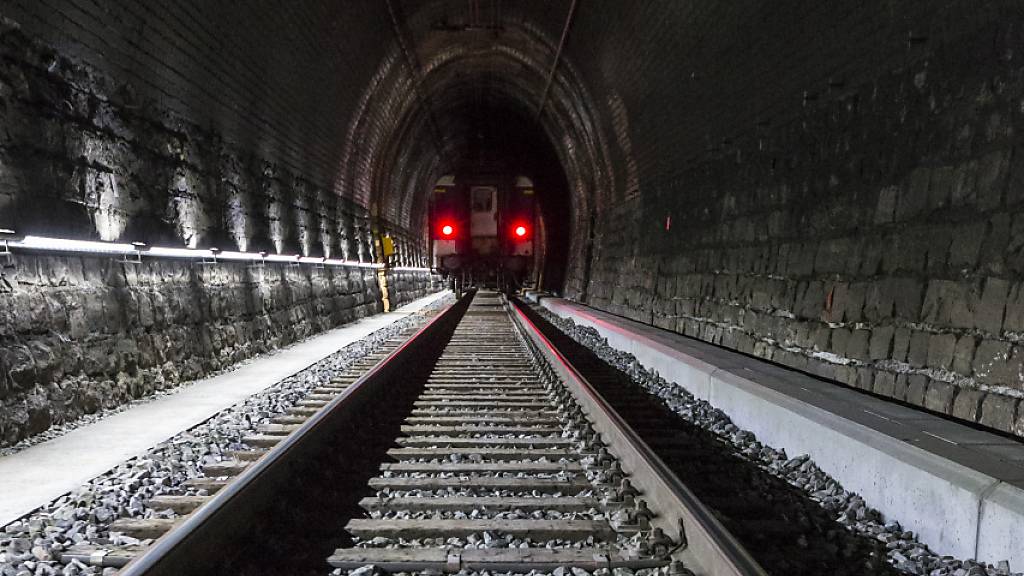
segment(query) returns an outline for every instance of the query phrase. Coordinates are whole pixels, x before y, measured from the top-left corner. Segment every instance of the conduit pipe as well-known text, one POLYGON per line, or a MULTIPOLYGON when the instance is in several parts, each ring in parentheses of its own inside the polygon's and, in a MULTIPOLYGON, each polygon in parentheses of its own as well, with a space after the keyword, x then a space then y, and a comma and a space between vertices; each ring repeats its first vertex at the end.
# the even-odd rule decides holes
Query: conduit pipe
POLYGON ((572 0, 562 32, 558 47, 543 90, 536 114, 537 119, 541 116, 546 103, 547 97, 551 87, 567 38, 568 33, 572 23, 577 4, 577 0, 572 0))

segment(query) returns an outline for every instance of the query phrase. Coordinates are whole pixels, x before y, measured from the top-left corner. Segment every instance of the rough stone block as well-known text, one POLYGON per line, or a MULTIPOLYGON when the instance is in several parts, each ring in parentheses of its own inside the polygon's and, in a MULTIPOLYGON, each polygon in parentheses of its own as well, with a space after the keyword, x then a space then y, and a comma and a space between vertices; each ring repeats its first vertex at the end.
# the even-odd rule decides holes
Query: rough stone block
POLYGON ((874 381, 873 391, 877 394, 887 397, 893 397, 895 393, 895 389, 896 379, 893 373, 882 371, 878 371, 875 376, 874 381))
POLYGON ((870 238, 863 240, 861 247, 861 262, 856 274, 869 277, 877 275, 879 273, 883 256, 886 251, 891 248, 880 239, 876 238, 870 238))
POLYGON ((960 285, 952 281, 937 279, 929 282, 925 293, 921 316, 924 322, 938 326, 948 326, 951 322, 951 312, 955 302, 965 298, 964 291, 960 285))
POLYGON ((871 331, 863 329, 852 330, 847 343, 847 357, 858 360, 865 361, 869 360, 868 351, 871 331))
POLYGON ((1013 430, 1017 408, 1019 403, 1018 399, 1000 394, 991 393, 986 395, 981 404, 981 409, 980 424, 1000 430, 1009 432, 1013 430))
POLYGON ((879 192, 876 207, 874 221, 879 224, 888 223, 894 221, 896 209, 899 198, 900 187, 892 186, 882 188, 879 192))
POLYGON ((906 362, 911 336, 911 329, 904 327, 895 328, 893 339, 892 356, 892 360, 899 362, 906 362))
POLYGON ((888 288, 892 293, 895 315, 900 318, 909 321, 916 321, 920 318, 924 288, 923 283, 915 278, 895 278, 890 281, 888 288))
POLYGON ((843 328, 837 328, 832 330, 830 342, 831 342, 831 352, 841 357, 847 357, 848 342, 850 337, 850 330, 843 328))
POLYGON ((835 369, 835 380, 847 386, 856 387, 858 378, 858 372, 856 368, 852 366, 842 365, 837 365, 835 369))
POLYGON ((976 345, 976 338, 970 334, 965 334, 958 339, 953 354, 952 370, 960 374, 967 375, 971 374, 971 368, 976 345))
POLYGON ((1009 151, 1004 149, 991 151, 980 158, 978 163, 977 182, 977 205, 979 210, 985 211, 995 209, 1002 204, 1004 191, 1006 187, 1009 164, 1009 151))
POLYGON ((988 226, 983 222, 973 222, 956 227, 950 247, 949 260, 949 267, 955 270, 974 269, 977 265, 982 245, 988 226))
POLYGON ((927 391, 928 383, 928 377, 922 374, 911 374, 908 378, 905 400, 909 403, 918 406, 923 406, 925 403, 925 395, 927 391))
POLYGON ((947 414, 952 412, 954 398, 957 394, 957 387, 950 383, 932 380, 928 384, 924 403, 925 407, 936 412, 947 414))
POLYGON ((991 215, 988 222, 987 232, 980 250, 978 271, 983 274, 998 275, 1004 274, 1006 270, 1006 251, 1010 238, 1011 218, 1009 213, 997 212, 991 215))
POLYGON ((980 300, 975 307, 975 328, 979 329, 994 335, 998 335, 1002 329, 1004 311, 1009 290, 1009 282, 1003 279, 990 277, 986 279, 980 300))
POLYGON ((923 272, 928 261, 929 238, 924 229, 913 229, 894 234, 890 242, 891 249, 887 250, 883 258, 883 263, 886 273, 890 275, 911 273, 912 274, 919 274, 923 272))
POLYGON ((896 214, 896 220, 901 221, 910 219, 922 213, 928 205, 929 195, 929 184, 931 176, 931 168, 923 167, 918 167, 911 172, 908 185, 899 198, 896 214))
POLYGON ((930 368, 946 370, 950 368, 952 364, 957 340, 955 335, 951 334, 932 334, 929 339, 927 355, 927 366, 930 368))
POLYGON ((1018 347, 1002 341, 990 340, 983 340, 977 348, 972 366, 975 378, 981 383, 991 385, 1011 385, 1017 387, 1021 387, 1022 361, 1022 352, 1018 347))
POLYGON ((920 331, 915 331, 911 333, 909 350, 907 357, 907 363, 914 367, 920 368, 926 366, 928 358, 928 347, 931 335, 929 333, 920 331))
POLYGON ((894 283, 887 279, 881 279, 873 282, 869 285, 865 301, 864 312, 865 317, 868 321, 877 322, 892 318, 897 288, 894 283))
POLYGON ((849 284, 847 291, 845 301, 842 305, 844 320, 847 322, 860 322, 863 318, 863 311, 867 287, 866 283, 860 282, 849 284))
POLYGON ((83 339, 86 335, 90 333, 90 326, 84 308, 79 306, 71 307, 67 308, 69 334, 72 339, 77 340, 83 339))
POLYGON ((976 389, 966 388, 961 388, 958 392, 954 401, 952 415, 958 418, 976 423, 981 414, 981 405, 987 393, 976 389))
POLYGON ((944 273, 947 268, 949 252, 952 241, 953 233, 952 227, 941 227, 931 228, 927 230, 928 241, 926 271, 927 276, 932 277, 938 276, 944 273))
POLYGON ((808 361, 807 371, 817 377, 829 380, 835 380, 838 366, 835 364, 824 360, 810 359, 808 361))
POLYGON ((1024 283, 1020 282, 1015 282, 1009 292, 1008 291, 1004 316, 1003 329, 1008 332, 1017 333, 1024 332, 1024 283))
POLYGON ((875 327, 871 332, 869 348, 869 359, 874 360, 889 359, 892 347, 892 343, 895 331, 894 327, 890 326, 875 327))
POLYGON ((825 323, 811 326, 810 335, 810 342, 812 348, 818 351, 824 351, 829 349, 829 341, 831 334, 831 330, 825 323))
POLYGON ((826 297, 826 291, 825 286, 822 282, 814 281, 806 283, 802 296, 798 301, 796 310, 794 311, 799 317, 810 319, 819 319, 825 307, 826 297))
POLYGON ((952 192, 951 198, 953 206, 971 205, 977 200, 976 187, 978 164, 976 160, 972 160, 954 168, 952 192))
POLYGON ((833 284, 830 292, 831 304, 828 310, 826 321, 831 322, 842 322, 845 314, 845 307, 849 300, 848 290, 849 286, 846 282, 838 282, 833 284))
POLYGON ((893 390, 892 398, 898 401, 906 401, 908 390, 908 374, 904 373, 900 373, 896 375, 893 390))
POLYGON ((857 376, 856 387, 863 390, 869 391, 873 390, 874 370, 870 368, 860 367, 857 370, 857 376))

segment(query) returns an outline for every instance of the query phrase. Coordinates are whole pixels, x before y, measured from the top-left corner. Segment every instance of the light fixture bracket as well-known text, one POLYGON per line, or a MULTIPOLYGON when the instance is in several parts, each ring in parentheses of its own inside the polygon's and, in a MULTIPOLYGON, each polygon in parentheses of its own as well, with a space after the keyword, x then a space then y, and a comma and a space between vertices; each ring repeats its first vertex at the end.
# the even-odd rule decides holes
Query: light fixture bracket
POLYGON ((0 240, 0 267, 5 268, 14 268, 13 257, 13 253, 10 248, 10 242, 7 238, 0 240))

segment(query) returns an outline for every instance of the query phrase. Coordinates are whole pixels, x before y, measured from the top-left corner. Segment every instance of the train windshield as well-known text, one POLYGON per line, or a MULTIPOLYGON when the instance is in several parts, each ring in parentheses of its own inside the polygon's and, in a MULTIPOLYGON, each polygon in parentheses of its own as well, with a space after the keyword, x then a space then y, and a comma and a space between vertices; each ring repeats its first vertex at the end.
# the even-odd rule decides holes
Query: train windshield
POLYGON ((472 190, 472 208, 473 212, 485 212, 489 213, 493 211, 495 189, 488 187, 477 187, 472 190))

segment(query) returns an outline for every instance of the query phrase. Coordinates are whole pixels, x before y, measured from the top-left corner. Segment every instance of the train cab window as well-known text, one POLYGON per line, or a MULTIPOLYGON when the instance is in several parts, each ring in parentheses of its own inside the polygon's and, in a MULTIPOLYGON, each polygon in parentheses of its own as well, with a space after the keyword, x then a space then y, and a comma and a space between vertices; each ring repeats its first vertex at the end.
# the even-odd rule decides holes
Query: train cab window
POLYGON ((471 199, 473 212, 482 212, 489 213, 493 211, 494 203, 494 189, 490 188, 474 188, 472 191, 472 197, 471 199))

